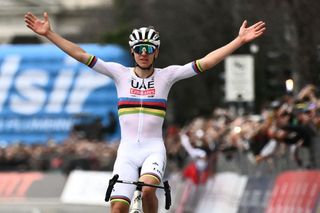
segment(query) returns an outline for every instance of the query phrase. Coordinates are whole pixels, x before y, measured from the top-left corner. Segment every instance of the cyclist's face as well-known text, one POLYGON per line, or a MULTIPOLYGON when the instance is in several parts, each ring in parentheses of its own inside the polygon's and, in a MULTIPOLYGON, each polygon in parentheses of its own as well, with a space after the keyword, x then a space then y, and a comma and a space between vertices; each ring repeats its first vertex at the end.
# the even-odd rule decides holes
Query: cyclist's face
POLYGON ((135 62, 141 67, 144 68, 150 67, 153 63, 154 61, 158 56, 159 51, 158 48, 152 50, 150 46, 150 49, 148 49, 148 47, 141 47, 139 48, 131 49, 131 51, 133 54, 135 62))

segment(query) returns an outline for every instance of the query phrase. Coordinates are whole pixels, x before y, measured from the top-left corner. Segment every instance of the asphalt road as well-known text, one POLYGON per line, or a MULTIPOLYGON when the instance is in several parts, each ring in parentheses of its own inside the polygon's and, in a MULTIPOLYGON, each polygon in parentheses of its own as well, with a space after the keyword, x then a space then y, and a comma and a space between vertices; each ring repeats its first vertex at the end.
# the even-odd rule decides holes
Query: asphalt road
POLYGON ((18 200, 14 201, 10 200, 12 201, 0 201, 0 213, 94 213, 109 213, 109 206, 102 206, 84 205, 64 204, 57 200, 44 200, 24 201, 18 200))

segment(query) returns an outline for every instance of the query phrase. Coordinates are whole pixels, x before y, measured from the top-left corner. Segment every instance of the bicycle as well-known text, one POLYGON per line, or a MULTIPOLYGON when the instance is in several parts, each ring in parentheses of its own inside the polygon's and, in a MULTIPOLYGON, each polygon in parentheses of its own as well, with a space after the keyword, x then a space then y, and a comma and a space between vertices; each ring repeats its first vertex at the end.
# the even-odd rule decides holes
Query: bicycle
POLYGON ((165 209, 169 210, 171 205, 171 189, 169 184, 167 180, 163 182, 163 186, 150 184, 147 184, 143 182, 139 181, 132 181, 118 180, 119 176, 120 175, 116 174, 109 180, 109 184, 106 192, 105 199, 106 203, 110 200, 110 196, 113 188, 116 183, 128 184, 132 184, 137 186, 133 196, 133 203, 130 210, 130 213, 143 213, 142 208, 142 187, 145 186, 153 187, 163 189, 165 192, 165 209))

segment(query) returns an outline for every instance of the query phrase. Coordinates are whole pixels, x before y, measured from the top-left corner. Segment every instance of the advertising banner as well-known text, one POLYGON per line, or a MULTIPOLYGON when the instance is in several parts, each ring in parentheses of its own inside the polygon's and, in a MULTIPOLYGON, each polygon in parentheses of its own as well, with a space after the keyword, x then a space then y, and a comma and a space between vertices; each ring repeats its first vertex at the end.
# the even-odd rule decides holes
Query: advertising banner
MULTIPOLYGON (((40 45, 0 45, 0 145, 13 142, 34 143, 43 143, 50 139, 60 142, 67 137, 73 127, 77 124, 83 122, 93 122, 99 120, 107 124, 111 115, 117 118, 117 100, 115 87, 111 79, 96 72, 84 65, 71 58, 55 46, 50 44, 44 44, 40 45)), ((131 61, 131 57, 128 51, 114 45, 105 45, 86 44, 81 45, 87 52, 101 58, 106 61, 118 62, 124 65, 130 65, 131 61)), ((115 136, 119 136, 119 130, 114 132, 115 136)))
POLYGON ((214 212, 232 213, 236 213, 239 207, 241 197, 242 197, 248 179, 247 176, 240 175, 232 172, 224 172, 217 174, 213 177, 208 180, 205 186, 205 190, 200 192, 202 193, 197 195, 201 199, 198 204, 195 212, 199 213, 202 212, 214 212))
POLYGON ((66 179, 64 175, 57 173, 52 174, 48 173, 34 172, 2 172, 0 175, 0 199, 14 199, 21 198, 19 199, 36 198, 60 198, 66 179))
POLYGON ((292 172, 286 172, 278 176, 275 182, 270 199, 268 203, 268 206, 265 212, 268 213, 298 212, 314 212, 320 195, 320 171, 294 171, 292 172))
POLYGON ((71 172, 69 176, 62 194, 61 199, 62 203, 79 204, 104 205, 108 204, 104 201, 105 197, 106 190, 108 186, 109 181, 112 177, 112 172, 88 171, 84 171, 76 170, 71 172))

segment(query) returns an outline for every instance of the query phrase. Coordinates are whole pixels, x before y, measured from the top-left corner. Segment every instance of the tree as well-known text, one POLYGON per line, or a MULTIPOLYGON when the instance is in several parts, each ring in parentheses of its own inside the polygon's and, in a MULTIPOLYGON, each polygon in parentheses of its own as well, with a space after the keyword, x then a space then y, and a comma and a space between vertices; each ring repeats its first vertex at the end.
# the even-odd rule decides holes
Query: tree
POLYGON ((319 73, 319 52, 318 47, 320 43, 319 35, 320 31, 318 27, 320 23, 319 13, 320 9, 320 2, 316 1, 286 0, 285 3, 290 16, 290 20, 292 24, 292 29, 293 39, 291 40, 292 57, 292 63, 296 71, 296 80, 300 88, 308 83, 312 83, 316 85, 320 84, 319 73))
MULTIPOLYGON (((112 41, 118 40, 127 47, 128 34, 134 28, 152 25, 160 31, 161 41, 161 55, 156 65, 162 67, 172 64, 184 64, 200 57, 228 42, 237 35, 238 28, 245 18, 250 24, 263 19, 267 24, 267 31, 263 38, 254 42, 259 48, 259 52, 255 53, 256 99, 256 111, 268 98, 273 99, 282 94, 280 89, 277 94, 270 93, 278 89, 268 83, 268 67, 273 67, 278 76, 284 76, 287 70, 292 71, 299 89, 306 83, 320 84, 318 72, 319 66, 319 56, 316 48, 320 41, 318 34, 320 21, 317 12, 320 8, 320 1, 292 0, 279 1, 275 0, 264 1, 248 0, 243 1, 237 0, 202 0, 201 2, 192 0, 183 0, 179 1, 165 0, 160 1, 152 0, 129 1, 123 0, 115 0, 115 12, 119 28, 115 28, 112 32, 108 32, 106 38, 112 41)), ((169 98, 173 116, 167 116, 173 120, 183 123, 197 115, 208 115, 215 107, 223 104, 222 82, 220 77, 224 70, 224 63, 220 63, 213 70, 199 77, 185 80, 174 86, 169 98)), ((235 53, 250 54, 249 45, 245 45, 235 53)))

